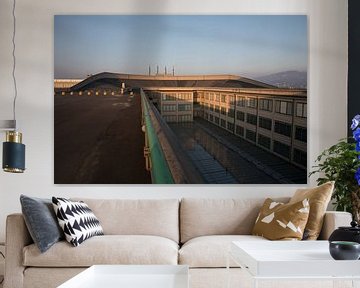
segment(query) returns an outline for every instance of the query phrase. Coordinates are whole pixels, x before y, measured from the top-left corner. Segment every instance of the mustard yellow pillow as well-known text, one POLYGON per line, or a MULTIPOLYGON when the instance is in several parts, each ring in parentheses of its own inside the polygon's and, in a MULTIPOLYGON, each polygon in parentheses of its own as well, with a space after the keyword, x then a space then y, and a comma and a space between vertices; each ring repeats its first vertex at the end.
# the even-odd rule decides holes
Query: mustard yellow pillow
POLYGON ((314 188, 304 189, 298 189, 294 195, 291 199, 289 203, 294 203, 308 198, 310 206, 310 211, 308 221, 305 230, 304 240, 316 240, 320 233, 322 228, 324 215, 331 198, 334 187, 334 183, 335 182, 331 181, 314 188))
POLYGON ((309 212, 309 204, 307 199, 295 203, 291 203, 286 204, 274 201, 268 197, 265 201, 260 211, 252 232, 253 235, 262 236, 270 240, 302 240, 304 229, 308 220, 309 212))

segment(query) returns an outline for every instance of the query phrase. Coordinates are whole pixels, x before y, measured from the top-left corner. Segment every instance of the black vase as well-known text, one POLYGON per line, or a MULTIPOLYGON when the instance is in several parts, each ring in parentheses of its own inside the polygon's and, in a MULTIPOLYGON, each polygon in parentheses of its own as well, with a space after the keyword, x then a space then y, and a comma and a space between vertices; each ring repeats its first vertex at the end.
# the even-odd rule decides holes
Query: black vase
POLYGON ((337 229, 333 231, 329 238, 329 242, 334 241, 343 241, 356 242, 360 244, 360 226, 354 221, 352 221, 350 225, 352 226, 348 227, 340 227, 337 229))

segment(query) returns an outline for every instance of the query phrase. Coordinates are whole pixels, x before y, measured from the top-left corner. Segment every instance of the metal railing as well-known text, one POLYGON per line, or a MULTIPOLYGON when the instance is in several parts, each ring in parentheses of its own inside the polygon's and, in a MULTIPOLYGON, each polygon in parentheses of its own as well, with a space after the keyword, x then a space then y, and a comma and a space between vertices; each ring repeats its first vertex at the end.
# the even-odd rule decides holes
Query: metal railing
POLYGON ((146 96, 142 89, 140 89, 141 97, 142 110, 143 120, 143 126, 145 129, 145 143, 144 154, 146 161, 147 170, 151 171, 152 182, 155 184, 173 184, 174 180, 166 160, 154 127, 152 122, 150 113, 151 113, 149 102, 146 98, 146 96))
POLYGON ((142 89, 140 89, 143 118, 143 130, 145 133, 145 142, 144 155, 146 159, 147 167, 151 172, 152 182, 155 184, 193 184, 204 183, 204 179, 188 157, 181 147, 177 138, 155 107, 150 101, 142 89))

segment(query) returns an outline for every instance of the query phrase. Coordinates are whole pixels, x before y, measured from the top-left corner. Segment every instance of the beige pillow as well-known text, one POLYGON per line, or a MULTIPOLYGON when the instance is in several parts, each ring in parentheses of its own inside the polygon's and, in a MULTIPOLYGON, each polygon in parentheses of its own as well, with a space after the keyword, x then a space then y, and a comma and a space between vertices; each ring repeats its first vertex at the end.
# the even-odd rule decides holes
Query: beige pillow
POLYGON ((287 204, 276 202, 269 198, 265 200, 265 201, 260 211, 252 232, 253 235, 262 236, 270 240, 301 240, 309 215, 309 204, 307 199, 295 203, 287 204))
POLYGON ((309 199, 310 211, 307 226, 306 224, 305 231, 304 240, 316 240, 320 233, 322 228, 324 215, 330 200, 334 187, 334 181, 331 181, 314 188, 304 189, 298 189, 295 193, 293 197, 291 198, 289 203, 294 203, 300 201, 304 199, 309 199))

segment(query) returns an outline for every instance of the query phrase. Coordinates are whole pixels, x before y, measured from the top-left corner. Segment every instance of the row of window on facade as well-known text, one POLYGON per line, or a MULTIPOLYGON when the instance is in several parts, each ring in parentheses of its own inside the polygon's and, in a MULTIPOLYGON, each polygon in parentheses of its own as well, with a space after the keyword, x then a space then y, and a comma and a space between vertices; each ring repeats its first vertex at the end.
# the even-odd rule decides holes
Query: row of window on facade
MULTIPOLYGON (((275 100, 275 112, 281 114, 289 115, 293 115, 293 109, 294 103, 291 101, 275 100)), ((302 102, 296 102, 295 105, 295 117, 307 118, 307 104, 302 102)), ((272 112, 273 110, 273 100, 269 99, 259 99, 259 109, 260 110, 272 112)), ((244 107, 257 108, 257 101, 258 99, 254 98, 244 98, 243 105, 236 105, 239 107, 244 107), (245 99, 246 101, 247 104, 245 106, 245 99)), ((220 105, 206 103, 203 105, 213 111, 219 112, 220 109, 227 109, 224 107, 220 107, 220 105)), ((229 111, 233 113, 234 109, 230 107, 229 111)), ((243 102, 237 102, 238 104, 243 102)))
POLYGON ((161 97, 163 101, 179 101, 179 100, 183 101, 192 100, 193 98, 193 93, 189 92, 191 93, 178 92, 180 93, 170 92, 166 92, 168 93, 161 93, 161 97))
MULTIPOLYGON (((259 117, 259 127, 271 131, 273 131, 278 134, 289 137, 292 137, 293 128, 291 124, 275 120, 273 121, 272 119, 263 117, 259 117)), ((237 111, 237 119, 244 122, 251 124, 255 126, 257 125, 257 116, 253 114, 246 114, 246 122, 245 119, 245 113, 241 112, 242 111, 237 111)), ((295 125, 295 133, 294 138, 299 141, 306 143, 307 141, 307 128, 305 127, 295 125)), ((204 117, 210 120, 209 121, 213 122, 225 128, 232 127, 231 125, 235 125, 234 123, 228 122, 224 119, 220 119, 220 118, 211 114, 209 114, 204 117)), ((234 130, 233 128, 228 130, 234 130)))
POLYGON ((193 121, 193 119, 192 115, 188 114, 184 115, 164 115, 162 116, 165 121, 170 123, 171 122, 189 122, 193 121))
MULTIPOLYGON (((258 117, 254 114, 249 113, 245 113, 241 111, 236 111, 236 119, 240 121, 248 123, 255 126, 259 125, 259 127, 269 130, 288 137, 291 137, 292 133, 292 125, 288 123, 283 122, 260 116, 258 117)), ((303 142, 307 142, 307 127, 295 126, 295 139, 303 142)), ((233 109, 229 109, 227 114, 221 110, 220 111, 221 114, 226 115, 232 118, 234 118, 235 111, 233 109)), ((215 117, 211 114, 209 114, 209 117, 215 117)))
MULTIPOLYGON (((257 108, 258 103, 259 101, 259 108, 263 110, 272 111, 273 101, 272 99, 263 98, 259 97, 246 97, 238 95, 232 94, 227 94, 211 92, 205 92, 204 99, 210 101, 220 102, 238 106, 242 107, 246 107, 257 108)), ((285 102, 292 103, 291 101, 281 101, 285 103, 279 104, 280 101, 276 101, 278 102, 279 107, 277 107, 277 110, 282 110, 285 112, 288 108, 283 106, 287 106, 285 102)), ((199 95, 201 96, 196 98, 203 99, 202 94, 199 95)), ((302 103, 305 104, 307 103, 302 103)))
MULTIPOLYGON (((291 147, 286 144, 276 140, 271 140, 271 138, 261 134, 249 129, 246 129, 240 125, 236 125, 218 117, 214 116, 210 114, 208 120, 225 129, 252 142, 256 143, 260 146, 276 153, 287 159, 291 159, 291 147), (273 143, 272 148, 271 147, 271 142, 273 143)), ((296 163, 306 167, 307 156, 306 152, 296 148, 293 148, 293 152, 292 159, 296 163)), ((300 127, 296 127, 296 131, 295 138, 300 141, 304 140, 304 136, 306 141, 306 128, 300 127)))
MULTIPOLYGON (((293 115, 294 105, 293 101, 280 100, 266 99, 268 98, 247 97, 231 94, 205 92, 205 100, 226 103, 240 107, 245 107, 257 109, 258 105, 260 110, 272 112, 273 110, 273 104, 275 100, 275 112, 278 113, 288 115, 293 115)), ((193 99, 193 92, 167 92, 165 93, 161 93, 162 101, 188 101, 193 99)), ((295 115, 298 117, 307 118, 307 104, 303 102, 296 102, 295 105, 295 115)), ((200 97, 195 98, 202 98, 201 95, 203 94, 199 94, 200 97)))
POLYGON ((179 104, 163 104, 162 107, 162 111, 165 112, 185 111, 191 111, 192 109, 192 104, 183 104, 177 103, 179 104))

